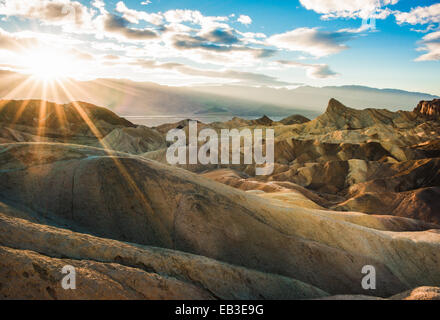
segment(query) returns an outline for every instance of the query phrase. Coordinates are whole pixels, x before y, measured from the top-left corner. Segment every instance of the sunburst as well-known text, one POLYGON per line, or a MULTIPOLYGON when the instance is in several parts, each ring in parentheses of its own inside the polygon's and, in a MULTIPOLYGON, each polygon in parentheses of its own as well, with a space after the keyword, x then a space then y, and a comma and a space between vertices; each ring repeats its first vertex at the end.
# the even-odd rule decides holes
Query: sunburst
MULTIPOLYGON (((41 97, 38 116, 37 136, 43 141, 45 141, 46 125, 46 119, 48 115, 47 102, 48 95, 52 92, 52 97, 57 98, 61 93, 70 101, 72 106, 78 115, 80 116, 106 152, 113 161, 120 174, 127 183, 143 207, 147 210, 152 210, 140 188, 133 178, 129 170, 110 147, 103 141, 103 135, 98 126, 94 123, 78 100, 73 92, 84 91, 76 85, 72 78, 80 72, 80 63, 71 55, 62 51, 57 51, 41 48, 35 48, 31 49, 27 49, 22 56, 21 66, 23 71, 31 76, 24 80, 9 92, 6 96, 7 99, 0 101, 0 111, 9 98, 13 100, 18 93, 26 92, 31 96, 35 95, 41 97)), ((55 111, 62 131, 68 125, 63 108, 56 108, 55 111)), ((14 117, 13 123, 15 123, 20 119, 30 100, 23 100, 14 117)))
POLYGON ((54 50, 42 48, 36 48, 30 49, 22 56, 21 64, 26 72, 39 79, 45 81, 49 81, 57 79, 61 79, 72 76, 72 74, 78 73, 78 60, 73 56, 61 50, 54 50))

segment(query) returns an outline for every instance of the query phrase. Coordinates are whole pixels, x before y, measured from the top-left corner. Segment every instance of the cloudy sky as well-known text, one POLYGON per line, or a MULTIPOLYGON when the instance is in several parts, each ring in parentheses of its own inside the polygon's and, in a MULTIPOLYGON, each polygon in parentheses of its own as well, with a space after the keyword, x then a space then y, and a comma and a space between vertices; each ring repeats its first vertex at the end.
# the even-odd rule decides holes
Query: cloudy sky
POLYGON ((255 86, 292 87, 302 84, 317 86, 358 84, 382 88, 394 88, 440 95, 440 5, 439 1, 389 0, 189 0, 103 0, 81 1, 59 0, 0 0, 0 68, 49 78, 66 75, 80 79, 88 79, 101 77, 126 78, 137 81, 149 81, 170 85, 181 85, 235 83, 255 86))

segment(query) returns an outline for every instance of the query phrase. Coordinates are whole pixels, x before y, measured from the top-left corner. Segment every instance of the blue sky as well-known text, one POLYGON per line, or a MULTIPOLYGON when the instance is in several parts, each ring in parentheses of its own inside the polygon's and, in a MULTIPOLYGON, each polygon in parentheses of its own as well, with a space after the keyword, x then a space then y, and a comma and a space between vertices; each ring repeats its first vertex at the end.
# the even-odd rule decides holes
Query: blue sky
POLYGON ((435 1, 391 0, 316 0, 264 1, 236 0, 232 1, 152 0, 141 4, 141 0, 109 1, 32 0, 26 1, 6 0, 0 6, 0 68, 58 78, 64 74, 79 78, 114 77, 172 85, 214 84, 229 83, 259 86, 292 87, 303 84, 317 86, 340 85, 364 85, 381 88, 394 88, 440 95, 440 3, 435 1), (375 28, 371 26, 372 17, 375 21, 375 28))

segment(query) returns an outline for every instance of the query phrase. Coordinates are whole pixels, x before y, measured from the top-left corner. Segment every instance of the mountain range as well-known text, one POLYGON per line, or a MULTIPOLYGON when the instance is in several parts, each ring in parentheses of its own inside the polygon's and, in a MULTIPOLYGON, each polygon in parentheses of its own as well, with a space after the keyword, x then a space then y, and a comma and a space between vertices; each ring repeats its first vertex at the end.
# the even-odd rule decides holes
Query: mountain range
MULTIPOLYGON (((73 100, 84 101, 97 105, 104 106, 122 116, 138 118, 147 117, 163 117, 162 123, 172 122, 172 118, 198 117, 202 118, 208 116, 237 116, 254 118, 266 115, 276 118, 286 117, 294 113, 300 114, 309 118, 314 118, 324 111, 324 106, 330 98, 335 98, 351 107, 360 109, 370 107, 386 108, 390 110, 411 110, 421 100, 431 100, 438 97, 429 94, 390 89, 378 89, 360 86, 324 87, 320 88, 316 87, 304 86, 293 89, 278 89, 267 87, 219 86, 175 87, 160 85, 148 82, 138 82, 122 79, 96 79, 88 81, 81 81, 70 79, 49 82, 35 81, 29 76, 8 71, 0 71, 0 95, 5 99, 41 99, 59 103, 67 103, 73 100)), ((143 120, 142 124, 150 124, 143 120)))

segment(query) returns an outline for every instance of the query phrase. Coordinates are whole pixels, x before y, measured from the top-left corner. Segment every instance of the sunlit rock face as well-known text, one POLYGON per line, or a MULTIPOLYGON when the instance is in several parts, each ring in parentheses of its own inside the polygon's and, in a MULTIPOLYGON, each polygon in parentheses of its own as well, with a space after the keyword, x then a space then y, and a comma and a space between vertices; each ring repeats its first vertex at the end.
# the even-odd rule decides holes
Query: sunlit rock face
POLYGON ((324 115, 310 121, 294 116, 286 121, 272 121, 268 116, 255 120, 235 118, 231 121, 199 124, 200 128, 219 130, 226 128, 248 129, 269 127, 275 130, 275 169, 270 176, 255 176, 255 165, 200 165, 181 168, 169 165, 163 155, 167 149, 165 137, 170 128, 187 128, 188 121, 151 128, 137 126, 102 108, 81 104, 87 116, 75 113, 74 105, 61 106, 47 103, 46 116, 38 120, 44 102, 36 101, 20 115, 21 102, 9 102, 0 117, 3 126, 0 130, 0 263, 0 298, 63 299, 312 299, 321 298, 365 299, 376 298, 409 299, 438 299, 440 280, 440 219, 439 213, 440 173, 439 122, 412 112, 392 112, 382 109, 355 110, 332 98, 324 115), (66 264, 73 265, 82 275, 75 292, 60 290, 60 268, 66 264), (378 287, 373 292, 362 289, 362 268, 367 265, 375 266, 378 287), (56 114, 61 108, 67 116, 63 127, 59 126, 56 114), (40 139, 41 127, 52 134, 40 139), (95 137, 93 128, 99 128, 104 137, 95 137), (59 135, 67 132, 73 136, 63 141, 59 135))
POLYGON ((110 110, 87 103, 83 102, 73 102, 66 104, 58 104, 42 100, 0 100, 0 123, 4 126, 31 133, 38 136, 53 137, 86 135, 91 136, 104 136, 110 132, 115 128, 130 127, 136 127, 131 122, 118 116, 110 110))
POLYGON ((440 119, 440 99, 435 99, 431 101, 421 101, 413 111, 417 113, 425 116, 432 119, 440 119))
POLYGON ((135 128, 130 127, 126 128, 119 128, 115 129, 111 132, 102 140, 102 144, 114 150, 134 154, 140 154, 161 149, 166 148, 167 144, 165 138, 156 130, 143 126, 139 126, 135 128))

